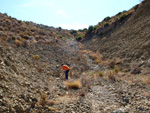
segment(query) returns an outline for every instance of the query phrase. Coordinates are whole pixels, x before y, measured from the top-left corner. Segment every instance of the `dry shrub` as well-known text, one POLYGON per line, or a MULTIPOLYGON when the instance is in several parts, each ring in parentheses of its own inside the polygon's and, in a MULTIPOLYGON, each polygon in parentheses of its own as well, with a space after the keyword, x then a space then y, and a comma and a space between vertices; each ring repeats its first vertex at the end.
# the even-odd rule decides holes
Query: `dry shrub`
POLYGON ((101 63, 101 60, 97 59, 94 61, 98 64, 101 63))
POLYGON ((142 83, 145 84, 150 84, 150 77, 142 77, 141 80, 142 78, 142 83))
POLYGON ((40 74, 43 70, 39 65, 37 68, 37 69, 40 74))
POLYGON ((107 39, 108 38, 104 37, 100 40, 104 40, 103 41, 107 39))
POLYGON ((119 71, 119 68, 118 67, 114 67, 113 71, 116 73, 120 72, 119 71))
POLYGON ((110 71, 109 71, 107 75, 107 78, 113 82, 116 82, 117 80, 114 72, 110 71))
POLYGON ((57 103, 53 100, 49 100, 46 94, 45 93, 41 93, 39 102, 38 103, 38 104, 43 106, 43 107, 47 105, 49 105, 47 106, 53 105, 57 103))
POLYGON ((103 77, 104 73, 102 71, 98 71, 98 75, 99 77, 103 77))
POLYGON ((22 45, 22 41, 18 40, 15 40, 15 42, 17 46, 21 46, 22 45))
POLYGON ((115 60, 111 61, 109 64, 109 68, 114 68, 116 64, 115 60))
POLYGON ((112 69, 116 67, 116 65, 118 65, 122 64, 122 61, 119 59, 114 59, 112 60, 107 60, 107 62, 106 63, 108 68, 112 68, 112 69))
POLYGON ((80 89, 82 86, 81 82, 78 80, 73 81, 75 82, 64 82, 64 83, 67 87, 67 89, 80 89))
POLYGON ((99 52, 95 52, 84 50, 81 51, 81 52, 89 55, 90 58, 96 61, 101 61, 102 56, 99 52))
POLYGON ((51 106, 57 103, 53 100, 49 100, 48 103, 48 105, 52 105, 51 106))
POLYGON ((40 56, 38 55, 34 55, 31 57, 35 60, 39 60, 40 58, 40 56))
POLYGON ((145 92, 144 95, 145 97, 150 98, 150 93, 145 92))
POLYGON ((45 93, 41 93, 39 103, 38 101, 39 105, 46 106, 48 103, 48 98, 46 94, 45 93))
POLYGON ((26 40, 23 40, 22 43, 23 46, 26 47, 30 46, 30 41, 26 40))

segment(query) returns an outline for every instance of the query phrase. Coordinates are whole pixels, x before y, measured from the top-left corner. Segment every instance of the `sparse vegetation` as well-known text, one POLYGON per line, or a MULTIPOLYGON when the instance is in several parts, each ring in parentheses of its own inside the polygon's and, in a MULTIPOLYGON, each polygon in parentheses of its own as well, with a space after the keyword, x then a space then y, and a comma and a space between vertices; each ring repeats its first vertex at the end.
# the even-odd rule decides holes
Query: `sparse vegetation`
POLYGON ((39 60, 40 58, 40 56, 38 55, 34 55, 31 57, 35 60, 39 60))
POLYGON ((119 20, 123 20, 127 15, 126 14, 122 14, 119 19, 119 20))
POLYGON ((114 67, 113 70, 116 74, 117 73, 119 72, 119 68, 118 67, 114 67))
POLYGON ((114 72, 110 71, 108 71, 107 76, 108 79, 113 82, 116 82, 117 80, 114 72))
POLYGON ((99 27, 97 25, 93 27, 93 30, 95 30, 99 27))
POLYGON ((109 23, 105 22, 104 25, 104 27, 108 27, 109 25, 109 23))
POLYGON ((98 76, 103 77, 103 75, 104 75, 102 71, 99 70, 98 72, 98 76))

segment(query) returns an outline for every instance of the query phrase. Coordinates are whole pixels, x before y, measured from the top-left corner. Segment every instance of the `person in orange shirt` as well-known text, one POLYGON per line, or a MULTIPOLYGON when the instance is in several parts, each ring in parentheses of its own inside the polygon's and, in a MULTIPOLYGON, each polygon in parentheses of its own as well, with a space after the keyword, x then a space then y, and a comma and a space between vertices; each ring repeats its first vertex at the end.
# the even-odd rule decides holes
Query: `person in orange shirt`
POLYGON ((61 71, 62 69, 65 70, 65 77, 68 81, 68 75, 70 68, 66 65, 62 64, 61 67, 61 71))

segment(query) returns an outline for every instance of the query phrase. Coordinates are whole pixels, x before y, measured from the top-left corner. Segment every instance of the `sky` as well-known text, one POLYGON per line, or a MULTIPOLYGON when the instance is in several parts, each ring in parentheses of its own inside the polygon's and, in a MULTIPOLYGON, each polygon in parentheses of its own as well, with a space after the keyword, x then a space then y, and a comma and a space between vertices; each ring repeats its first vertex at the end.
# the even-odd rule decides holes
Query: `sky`
POLYGON ((75 29, 75 30, 87 28, 92 25, 95 25, 102 21, 105 17, 110 16, 110 17, 116 15, 116 14, 125 10, 129 10, 130 9, 137 4, 138 4, 143 0, 0 0, 0 12, 3 13, 7 13, 8 15, 23 21, 31 21, 40 24, 56 27, 60 27, 64 29, 75 29))

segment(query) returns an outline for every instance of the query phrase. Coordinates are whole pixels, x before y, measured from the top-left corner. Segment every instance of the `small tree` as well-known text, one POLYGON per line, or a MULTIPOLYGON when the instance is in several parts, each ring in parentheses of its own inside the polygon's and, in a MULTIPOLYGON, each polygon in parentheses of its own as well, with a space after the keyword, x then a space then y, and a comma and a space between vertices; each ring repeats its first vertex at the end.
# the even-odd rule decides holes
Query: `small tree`
POLYGON ((93 31, 93 26, 92 25, 90 26, 89 27, 87 32, 90 33, 93 31))

